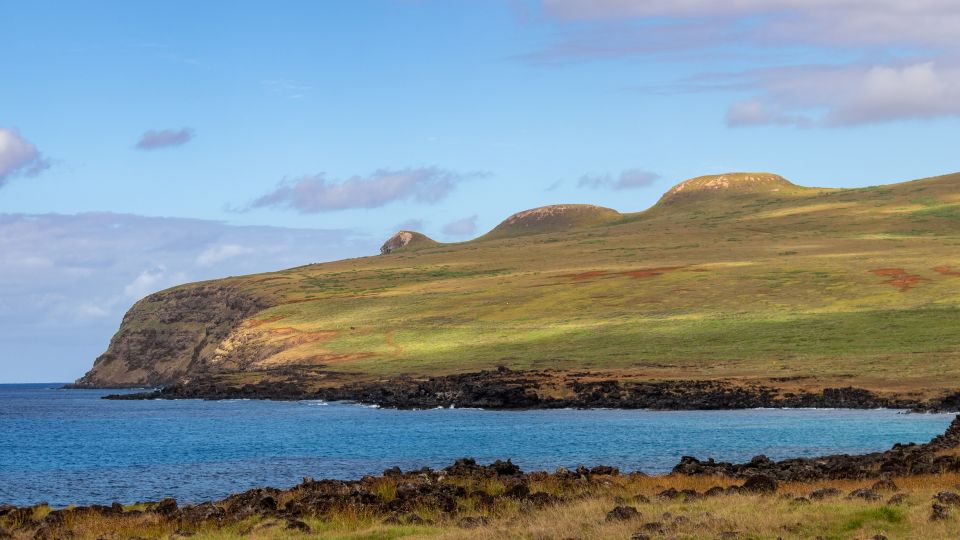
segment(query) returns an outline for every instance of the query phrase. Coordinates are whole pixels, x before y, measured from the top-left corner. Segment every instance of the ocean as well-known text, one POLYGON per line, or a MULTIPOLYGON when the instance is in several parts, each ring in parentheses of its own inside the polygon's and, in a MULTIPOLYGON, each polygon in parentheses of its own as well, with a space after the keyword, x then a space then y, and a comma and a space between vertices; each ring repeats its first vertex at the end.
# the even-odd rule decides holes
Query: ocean
POLYGON ((945 430, 954 416, 949 414, 907 414, 894 410, 776 410, 703 411, 587 410, 490 411, 463 409, 408 411, 387 410, 346 403, 246 401, 110 401, 99 399, 109 391, 60 389, 58 384, 0 385, 0 504, 29 505, 44 501, 52 505, 128 503, 172 497, 185 504, 221 498, 235 492, 261 486, 290 487, 305 477, 349 479, 380 473, 386 468, 443 467, 464 456, 483 462, 509 458, 526 470, 611 464, 624 471, 667 472, 685 455, 737 462, 762 454, 774 459, 841 453, 861 453, 884 450, 897 442, 925 442, 945 430))

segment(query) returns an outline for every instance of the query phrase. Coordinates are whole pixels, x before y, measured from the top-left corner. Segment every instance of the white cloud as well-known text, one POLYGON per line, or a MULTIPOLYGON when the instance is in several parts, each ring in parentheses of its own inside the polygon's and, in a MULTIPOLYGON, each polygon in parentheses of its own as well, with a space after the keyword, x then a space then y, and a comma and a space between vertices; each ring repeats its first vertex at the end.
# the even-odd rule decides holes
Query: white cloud
POLYGON ((932 61, 897 65, 859 66, 817 66, 752 72, 735 76, 758 90, 758 95, 731 105, 727 115, 728 124, 734 126, 770 124, 786 124, 804 127, 817 126, 827 127, 844 126, 909 119, 928 119, 960 115, 960 68, 938 65, 932 61))
POLYGON ((177 282, 181 282, 186 279, 186 275, 182 273, 177 273, 172 275, 168 273, 165 267, 161 266, 153 269, 144 270, 131 282, 124 287, 124 295, 135 300, 162 289, 177 282))
MULTIPOLYGON (((797 43, 814 43, 844 46, 885 46, 892 43, 955 47, 956 29, 960 23, 960 3, 953 0, 558 0, 543 0, 545 12, 559 21, 584 21, 665 20, 684 23, 691 22, 705 31, 705 36, 711 40, 719 35, 708 30, 720 26, 745 39, 772 44, 797 43)), ((659 28, 651 28, 653 33, 659 32, 659 28)))
POLYGON ((43 158, 35 145, 24 139, 16 129, 0 128, 0 186, 2 186, 11 178, 18 175, 35 176, 50 166, 49 161, 43 158))
POLYGON ((294 209, 302 213, 310 213, 357 208, 377 208, 396 201, 409 200, 426 203, 435 203, 447 196, 457 184, 467 179, 483 176, 484 173, 460 173, 434 167, 394 170, 379 170, 367 177, 353 176, 341 182, 331 182, 323 173, 282 183, 273 191, 257 199, 250 205, 255 208, 266 207, 285 207, 294 209))
POLYGON ((136 148, 142 150, 153 150, 184 145, 192 139, 194 135, 194 131, 189 128, 184 128, 177 130, 172 129, 156 130, 149 130, 144 133, 136 144, 136 148))
POLYGON ((547 19, 557 25, 556 38, 544 48, 526 55, 527 59, 541 64, 599 59, 669 57, 678 62, 708 54, 721 58, 735 58, 739 63, 757 61, 786 63, 796 58, 815 59, 810 66, 785 65, 746 73, 733 84, 714 86, 694 83, 695 91, 732 91, 751 94, 736 100, 727 110, 728 125, 791 125, 809 127, 832 127, 912 119, 954 117, 959 115, 960 63, 960 1, 945 0, 541 0, 547 19), (838 58, 855 59, 846 64, 829 65, 838 58))
POLYGON ((624 190, 629 189, 635 189, 650 186, 661 177, 658 174, 640 169, 629 169, 622 172, 615 177, 609 174, 597 175, 583 175, 578 180, 577 186, 581 188, 604 189, 624 190))
POLYGON ((89 303, 85 303, 78 306, 77 311, 78 315, 82 318, 101 318, 111 316, 111 309, 108 307, 89 303))
POLYGON ((476 233, 478 215, 472 215, 446 224, 442 229, 443 233, 449 236, 456 236, 461 237, 470 236, 476 233))
POLYGON ((196 259, 196 263, 201 266, 207 267, 234 257, 255 253, 257 250, 254 248, 237 244, 224 244, 212 246, 203 251, 196 259))

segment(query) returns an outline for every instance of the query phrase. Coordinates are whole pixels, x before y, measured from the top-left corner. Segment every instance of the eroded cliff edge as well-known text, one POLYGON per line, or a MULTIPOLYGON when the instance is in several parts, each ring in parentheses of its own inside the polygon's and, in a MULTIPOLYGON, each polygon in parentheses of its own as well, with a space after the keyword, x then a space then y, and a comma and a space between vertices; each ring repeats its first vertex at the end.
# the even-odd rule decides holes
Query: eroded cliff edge
POLYGON ((198 375, 208 372, 218 346, 245 319, 270 306, 270 301, 243 291, 229 279, 177 287, 149 295, 135 304, 125 315, 119 329, 110 342, 108 349, 97 358, 92 369, 75 383, 79 387, 153 387, 183 383, 198 375))

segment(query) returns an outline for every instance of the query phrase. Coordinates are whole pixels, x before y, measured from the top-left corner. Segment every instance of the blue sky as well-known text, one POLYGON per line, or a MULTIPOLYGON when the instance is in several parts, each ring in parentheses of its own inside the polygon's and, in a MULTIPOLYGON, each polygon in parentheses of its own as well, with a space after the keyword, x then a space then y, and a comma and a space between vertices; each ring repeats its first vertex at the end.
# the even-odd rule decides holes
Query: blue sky
POLYGON ((690 176, 737 170, 768 170, 805 185, 864 186, 959 171, 960 7, 948 0, 344 0, 317 2, 0 2, 0 250, 0 381, 70 380, 80 375, 105 347, 122 314, 139 296, 181 282, 372 253, 397 227, 415 228, 441 240, 463 240, 482 233, 514 211, 559 202, 595 203, 630 212, 648 207, 671 185, 690 176))

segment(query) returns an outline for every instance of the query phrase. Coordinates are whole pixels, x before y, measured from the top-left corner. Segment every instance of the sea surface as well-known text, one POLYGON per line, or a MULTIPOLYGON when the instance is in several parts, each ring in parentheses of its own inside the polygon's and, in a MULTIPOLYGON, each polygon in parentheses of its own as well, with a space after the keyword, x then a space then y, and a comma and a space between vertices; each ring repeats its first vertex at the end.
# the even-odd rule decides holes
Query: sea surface
POLYGON ((0 504, 30 505, 43 501, 54 505, 128 503, 174 496, 181 504, 215 499, 260 486, 290 487, 304 477, 353 479, 397 465, 404 469, 445 466, 466 455, 484 463, 509 457, 526 471, 601 464, 651 473, 666 473, 684 455, 738 462, 762 453, 774 459, 835 453, 861 453, 888 449, 895 442, 925 442, 946 429, 953 414, 906 414, 893 410, 764 410, 663 412, 607 410, 493 411, 462 409, 395 411, 342 403, 245 401, 108 401, 100 399, 107 391, 57 389, 59 385, 0 385, 0 504))

